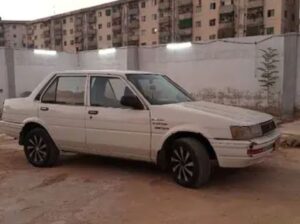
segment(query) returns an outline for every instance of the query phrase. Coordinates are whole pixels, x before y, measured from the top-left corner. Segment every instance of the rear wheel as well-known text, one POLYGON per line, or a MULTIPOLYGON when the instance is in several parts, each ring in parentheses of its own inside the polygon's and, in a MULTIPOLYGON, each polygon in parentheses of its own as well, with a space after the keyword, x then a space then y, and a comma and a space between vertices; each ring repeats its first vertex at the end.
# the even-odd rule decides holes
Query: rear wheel
POLYGON ((24 151, 27 159, 33 166, 40 167, 47 167, 52 166, 58 161, 59 155, 59 151, 55 145, 51 138, 45 130, 41 128, 35 128, 27 133, 24 140, 24 151))
POLYGON ((170 157, 170 166, 173 177, 176 182, 182 186, 196 188, 201 186, 208 182, 211 174, 211 166, 209 156, 206 149, 204 145, 201 144, 198 140, 191 138, 181 138, 174 141, 172 145, 172 149, 170 157))

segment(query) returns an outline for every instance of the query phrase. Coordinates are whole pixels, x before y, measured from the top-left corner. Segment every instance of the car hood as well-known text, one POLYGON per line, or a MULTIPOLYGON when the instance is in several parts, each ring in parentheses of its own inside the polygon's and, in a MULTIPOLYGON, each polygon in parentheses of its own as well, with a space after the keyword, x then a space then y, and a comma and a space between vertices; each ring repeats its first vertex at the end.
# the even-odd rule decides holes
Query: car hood
POLYGON ((211 114, 211 115, 220 117, 234 121, 234 123, 238 123, 241 125, 251 125, 260 123, 271 120, 273 117, 270 115, 263 113, 247 109, 236 107, 213 103, 201 101, 196 101, 198 102, 188 102, 177 104, 179 107, 183 107, 183 108, 196 110, 203 113, 207 114, 211 114))

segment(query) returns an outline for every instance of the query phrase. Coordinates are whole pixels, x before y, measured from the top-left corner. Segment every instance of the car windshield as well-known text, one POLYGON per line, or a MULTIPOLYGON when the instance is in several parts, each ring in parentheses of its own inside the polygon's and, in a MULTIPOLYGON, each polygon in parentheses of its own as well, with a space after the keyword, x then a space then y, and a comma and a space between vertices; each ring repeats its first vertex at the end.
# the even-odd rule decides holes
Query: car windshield
POLYGON ((127 74, 127 78, 142 94, 152 105, 158 105, 178 103, 185 102, 193 101, 193 99, 184 89, 179 86, 166 76, 162 75, 152 74, 127 74))

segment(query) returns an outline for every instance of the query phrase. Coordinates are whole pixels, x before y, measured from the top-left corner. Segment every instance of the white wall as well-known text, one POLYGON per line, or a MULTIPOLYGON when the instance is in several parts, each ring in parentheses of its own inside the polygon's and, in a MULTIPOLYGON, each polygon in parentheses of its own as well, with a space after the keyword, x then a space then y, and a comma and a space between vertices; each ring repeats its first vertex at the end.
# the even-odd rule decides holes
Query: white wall
POLYGON ((22 93, 26 91, 32 91, 41 81, 41 80, 51 72, 76 69, 78 64, 77 55, 73 54, 64 53, 60 53, 54 56, 46 55, 40 55, 34 54, 32 50, 15 50, 14 56, 15 64, 15 72, 16 92, 16 96, 18 96, 22 93))
POLYGON ((7 71, 5 57, 5 52, 4 48, 0 48, 0 109, 1 107, 3 102, 5 98, 6 98, 8 94, 7 79, 7 71))
POLYGON ((297 58, 297 76, 296 81, 297 79, 296 84, 296 92, 295 105, 298 110, 300 110, 300 36, 298 36, 298 40, 296 41, 298 41, 297 52, 298 57, 297 58))
POLYGON ((127 48, 118 48, 116 52, 117 53, 106 54, 108 55, 102 55, 98 54, 98 50, 92 51, 88 51, 80 52, 78 55, 79 59, 78 57, 80 67, 78 68, 83 69, 91 70, 108 69, 119 69, 123 70, 127 69, 127 48))
MULTIPOLYGON (((276 37, 266 40, 266 36, 261 37, 255 37, 231 39, 225 41, 241 42, 239 43, 226 43, 219 41, 215 42, 198 44, 193 44, 191 48, 176 50, 171 50, 163 46, 157 48, 139 47, 139 65, 141 70, 153 71, 166 74, 188 90, 197 95, 208 97, 209 94, 214 95, 218 98, 218 94, 228 94, 228 87, 237 94, 243 94, 242 98, 248 98, 238 102, 233 99, 234 102, 227 102, 254 107, 256 103, 254 97, 258 94, 261 89, 258 80, 259 73, 256 68, 260 66, 261 54, 258 49, 265 49, 269 47, 278 49, 280 56, 280 63, 278 63, 278 67, 280 79, 276 88, 277 95, 281 88, 281 83, 283 71, 283 66, 284 46, 283 37, 276 37), (264 41, 256 45, 254 42, 264 41), (248 99, 251 95, 252 99, 248 99)), ((213 99, 215 102, 219 99, 213 99)))

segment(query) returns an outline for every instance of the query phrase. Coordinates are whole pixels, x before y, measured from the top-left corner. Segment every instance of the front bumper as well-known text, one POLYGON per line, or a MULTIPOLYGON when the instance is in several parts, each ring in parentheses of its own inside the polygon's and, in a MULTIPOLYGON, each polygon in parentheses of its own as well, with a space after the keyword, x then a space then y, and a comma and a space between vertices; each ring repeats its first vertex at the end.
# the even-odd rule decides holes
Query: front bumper
POLYGON ((248 141, 226 140, 212 140, 211 143, 216 153, 218 161, 220 167, 228 168, 232 168, 245 167, 261 162, 274 151, 277 146, 280 135, 279 131, 277 129, 262 137, 248 141))
POLYGON ((22 128, 22 124, 9 122, 1 121, 0 122, 0 134, 5 134, 12 137, 19 138, 20 133, 22 128))

